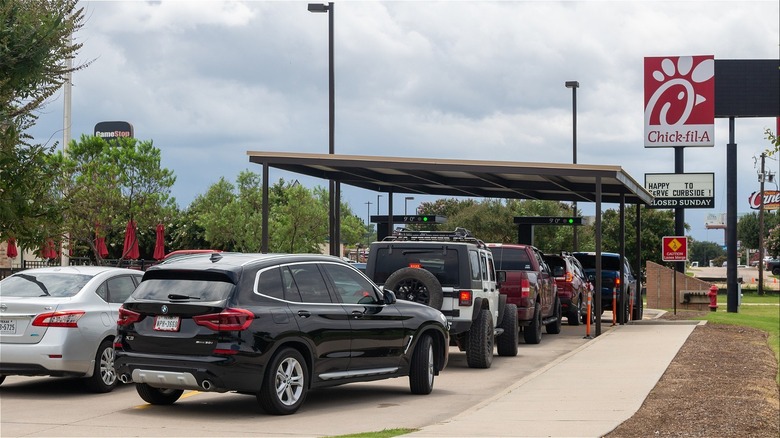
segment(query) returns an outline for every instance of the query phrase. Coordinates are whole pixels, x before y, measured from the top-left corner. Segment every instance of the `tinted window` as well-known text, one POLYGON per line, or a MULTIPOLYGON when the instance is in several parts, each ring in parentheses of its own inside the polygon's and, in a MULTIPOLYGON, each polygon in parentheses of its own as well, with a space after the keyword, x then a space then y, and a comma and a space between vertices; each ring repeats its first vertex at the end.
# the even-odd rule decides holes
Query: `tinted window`
POLYGON ((261 272, 258 276, 256 287, 256 293, 279 299, 284 299, 284 289, 279 268, 273 268, 261 272))
POLYGON ((135 289, 136 285, 131 276, 122 276, 120 277, 112 278, 103 283, 107 285, 108 298, 108 302, 113 303, 124 303, 131 295, 135 289))
POLYGON ((523 248, 523 250, 514 248, 496 247, 491 249, 495 264, 497 270, 504 270, 508 271, 517 270, 532 270, 532 265, 527 253, 523 248))
POLYGON ((481 280, 480 271, 481 273, 480 266, 480 261, 479 254, 475 251, 469 251, 469 258, 471 275, 471 279, 477 281, 481 280))
POLYGON ((393 248, 392 254, 386 246, 377 249, 372 257, 376 257, 375 271, 373 280, 377 283, 384 284, 390 274, 402 268, 410 267, 423 268, 434 274, 442 286, 459 287, 459 253, 457 249, 450 248, 446 251, 442 248, 433 249, 423 248, 393 248))
POLYGON ((331 303, 332 301, 328 292, 326 284, 316 264, 296 264, 288 267, 292 275, 294 282, 297 287, 303 302, 318 303, 331 303))
POLYGON ((174 278, 175 277, 162 278, 148 278, 141 283, 132 295, 135 299, 163 300, 167 301, 169 295, 176 295, 190 297, 195 300, 206 301, 222 301, 228 298, 235 286, 224 277, 220 276, 214 276, 212 280, 200 279, 186 279, 187 271, 182 271, 179 275, 186 278, 174 278))
POLYGON ((374 289, 370 282, 363 276, 348 267, 335 264, 326 263, 322 265, 334 283, 337 293, 340 297, 342 302, 350 304, 365 303, 373 303, 375 299, 374 289))
POLYGON ((9 297, 37 297, 41 296, 64 297, 71 297, 77 294, 86 284, 93 277, 88 275, 56 273, 44 273, 34 274, 18 273, 4 279, 0 284, 0 296, 9 297))
MULTIPOLYGON (((602 255, 602 270, 620 271, 620 265, 619 258, 615 257, 607 256, 602 255)), ((575 256, 581 263, 584 269, 595 269, 595 255, 589 254, 576 254, 575 256)))

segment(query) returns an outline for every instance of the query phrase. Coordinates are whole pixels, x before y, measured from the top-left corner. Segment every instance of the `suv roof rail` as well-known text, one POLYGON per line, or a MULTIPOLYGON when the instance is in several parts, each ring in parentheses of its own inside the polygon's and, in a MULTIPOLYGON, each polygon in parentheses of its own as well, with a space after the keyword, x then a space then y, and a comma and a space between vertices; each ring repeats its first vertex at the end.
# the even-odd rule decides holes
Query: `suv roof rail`
POLYGON ((391 236, 386 236, 382 241, 441 241, 464 242, 473 243, 482 248, 486 248, 485 243, 481 240, 474 237, 469 230, 458 226, 454 231, 422 231, 408 230, 405 228, 397 228, 391 236))

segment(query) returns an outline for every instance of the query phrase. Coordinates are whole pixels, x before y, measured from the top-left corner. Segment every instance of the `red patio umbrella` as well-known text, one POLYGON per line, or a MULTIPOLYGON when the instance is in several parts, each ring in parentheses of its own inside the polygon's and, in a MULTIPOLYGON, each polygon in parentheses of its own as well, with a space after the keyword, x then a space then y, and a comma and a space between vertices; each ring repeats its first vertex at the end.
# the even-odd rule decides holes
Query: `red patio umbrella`
POLYGON ((53 239, 48 239, 44 244, 41 250, 40 254, 41 258, 50 259, 54 259, 58 256, 53 239))
POLYGON ((165 257, 164 239, 164 227, 162 223, 159 223, 156 228, 156 239, 154 252, 153 256, 155 260, 160 260, 165 257))
POLYGON ((7 257, 12 258, 14 258, 18 256, 18 251, 16 245, 15 239, 13 238, 9 238, 7 248, 7 257))
POLYGON ((140 254, 136 234, 136 223, 131 219, 128 223, 126 228, 126 232, 124 242, 123 254, 123 258, 132 259, 138 259, 140 254))
POLYGON ((95 245, 98 255, 102 258, 108 257, 108 250, 105 241, 105 237, 101 237, 99 233, 100 225, 96 223, 96 229, 95 233, 96 237, 95 241, 95 245))

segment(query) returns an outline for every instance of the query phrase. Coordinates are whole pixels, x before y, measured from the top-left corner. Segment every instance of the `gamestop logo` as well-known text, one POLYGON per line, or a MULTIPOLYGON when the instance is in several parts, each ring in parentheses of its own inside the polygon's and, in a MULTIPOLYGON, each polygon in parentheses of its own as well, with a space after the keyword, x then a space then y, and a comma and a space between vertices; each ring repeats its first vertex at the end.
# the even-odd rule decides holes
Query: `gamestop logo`
POLYGON ((710 146, 714 146, 714 56, 682 56, 680 57, 653 57, 644 59, 645 147, 710 146))
MULTIPOLYGON (((776 191, 764 191, 763 202, 764 206, 764 210, 773 210, 780 209, 780 192, 776 191)), ((761 192, 753 192, 749 198, 749 204, 751 209, 758 210, 760 209, 762 201, 761 192)))

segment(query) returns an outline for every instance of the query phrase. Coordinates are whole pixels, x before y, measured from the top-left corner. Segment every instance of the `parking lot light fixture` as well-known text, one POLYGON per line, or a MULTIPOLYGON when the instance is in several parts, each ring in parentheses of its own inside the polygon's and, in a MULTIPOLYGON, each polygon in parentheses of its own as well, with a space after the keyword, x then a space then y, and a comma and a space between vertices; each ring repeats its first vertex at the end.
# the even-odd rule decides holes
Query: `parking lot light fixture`
POLYGON ((414 200, 414 197, 413 197, 408 196, 404 198, 404 215, 407 215, 407 205, 408 201, 413 200, 414 200))

